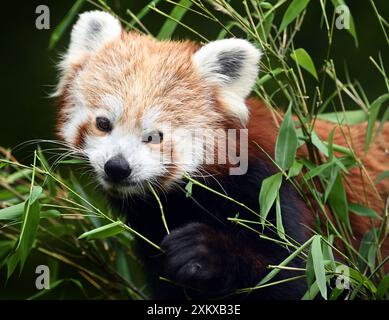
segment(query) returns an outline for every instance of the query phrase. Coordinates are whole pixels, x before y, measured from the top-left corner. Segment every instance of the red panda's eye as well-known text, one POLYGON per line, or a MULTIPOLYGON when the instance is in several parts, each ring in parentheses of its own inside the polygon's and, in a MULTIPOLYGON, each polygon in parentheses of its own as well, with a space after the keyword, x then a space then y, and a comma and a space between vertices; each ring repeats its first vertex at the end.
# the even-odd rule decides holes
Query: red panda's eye
POLYGON ((159 144, 162 142, 163 138, 163 133, 159 131, 152 131, 152 132, 145 134, 142 138, 142 140, 144 143, 159 144))
POLYGON ((109 119, 105 117, 97 117, 96 120, 96 127, 101 131, 106 132, 110 132, 112 129, 112 125, 109 119))

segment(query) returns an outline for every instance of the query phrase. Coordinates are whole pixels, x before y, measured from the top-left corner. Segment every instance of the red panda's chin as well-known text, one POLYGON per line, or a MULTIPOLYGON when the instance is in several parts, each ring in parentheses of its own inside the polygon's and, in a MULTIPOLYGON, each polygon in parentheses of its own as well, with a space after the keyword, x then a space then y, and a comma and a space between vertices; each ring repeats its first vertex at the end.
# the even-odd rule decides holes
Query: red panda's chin
POLYGON ((122 185, 118 185, 114 186, 114 185, 108 187, 104 187, 111 196, 113 196, 117 198, 121 198, 126 197, 132 195, 137 195, 144 194, 146 190, 145 188, 145 184, 143 183, 139 183, 137 184, 122 185))

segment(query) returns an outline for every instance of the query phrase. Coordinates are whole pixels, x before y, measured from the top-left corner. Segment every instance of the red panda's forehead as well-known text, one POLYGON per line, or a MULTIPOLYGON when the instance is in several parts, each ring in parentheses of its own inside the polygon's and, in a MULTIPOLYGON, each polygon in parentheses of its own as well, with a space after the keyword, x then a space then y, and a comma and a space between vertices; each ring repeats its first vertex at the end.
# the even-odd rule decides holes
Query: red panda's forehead
POLYGON ((86 62, 84 67, 79 74, 78 85, 80 92, 89 107, 110 107, 102 102, 107 97, 112 98, 123 106, 123 121, 135 118, 142 118, 150 109, 156 107, 161 111, 160 116, 165 117, 167 121, 181 121, 197 114, 197 117, 211 117, 215 116, 213 109, 210 105, 210 92, 201 80, 194 68, 192 60, 193 52, 197 49, 193 43, 167 42, 159 42, 144 36, 124 33, 121 39, 111 43, 86 62))

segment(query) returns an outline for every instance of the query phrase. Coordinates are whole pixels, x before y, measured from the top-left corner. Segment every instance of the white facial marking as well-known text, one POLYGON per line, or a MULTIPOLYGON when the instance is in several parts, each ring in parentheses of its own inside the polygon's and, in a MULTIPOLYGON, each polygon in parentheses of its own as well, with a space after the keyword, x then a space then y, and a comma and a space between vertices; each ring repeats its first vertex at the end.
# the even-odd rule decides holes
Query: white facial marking
POLYGON ((101 100, 101 107, 103 107, 98 110, 105 110, 101 112, 103 113, 107 113, 104 115, 106 116, 113 122, 115 122, 121 118, 123 114, 124 107, 123 103, 121 99, 115 96, 111 95, 104 95, 101 100))

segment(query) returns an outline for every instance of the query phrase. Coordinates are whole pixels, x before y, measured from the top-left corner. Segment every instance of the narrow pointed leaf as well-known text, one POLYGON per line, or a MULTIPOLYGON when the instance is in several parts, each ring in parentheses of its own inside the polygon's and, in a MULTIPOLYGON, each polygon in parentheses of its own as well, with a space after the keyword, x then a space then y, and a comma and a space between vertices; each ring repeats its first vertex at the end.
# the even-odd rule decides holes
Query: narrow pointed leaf
POLYGON ((23 214, 21 231, 16 249, 20 256, 21 265, 23 266, 28 255, 33 245, 40 218, 40 206, 38 200, 43 191, 40 186, 33 186, 30 196, 28 200, 25 204, 24 214, 23 214))
POLYGON ((301 48, 294 50, 291 54, 291 58, 299 65, 313 76, 314 76, 317 81, 318 77, 316 69, 312 59, 306 50, 302 48, 301 48))
POLYGON ((81 239, 87 238, 87 240, 100 239, 107 238, 116 235, 125 231, 125 228, 122 221, 116 221, 92 230, 85 232, 78 238, 81 239))
POLYGON ((327 289, 324 262, 321 245, 321 238, 319 235, 315 235, 313 240, 311 248, 312 260, 315 276, 317 284, 319 288, 321 294, 324 299, 327 299, 327 289))
POLYGON ((191 0, 181 0, 177 3, 180 5, 175 6, 171 12, 169 16, 172 18, 166 20, 160 31, 157 36, 158 39, 170 39, 174 32, 177 26, 186 13, 188 9, 193 4, 191 0))
POLYGON ((295 159, 298 142, 297 140, 297 136, 293 121, 291 112, 291 108, 289 108, 285 115, 284 119, 279 131, 276 143, 275 152, 275 160, 278 165, 285 170, 291 167, 295 159))
POLYGON ((10 207, 5 208, 0 210, 0 220, 19 220, 22 216, 24 211, 25 203, 26 202, 22 202, 22 203, 17 204, 10 207))
POLYGON ((350 211, 360 216, 362 216, 379 219, 380 218, 379 214, 374 211, 373 209, 363 206, 359 204, 349 203, 349 207, 350 211))
POLYGON ((260 191, 259 199, 260 211, 260 215, 263 221, 265 220, 269 212, 275 201, 281 185, 282 179, 282 173, 280 172, 263 180, 260 191))
POLYGON ((283 31, 290 23, 294 21, 301 12, 305 9, 308 4, 310 0, 293 0, 289 5, 282 19, 282 21, 279 29, 279 33, 283 31))

